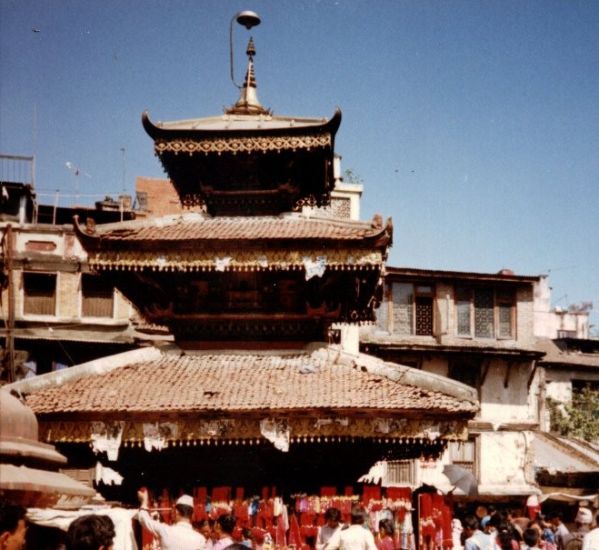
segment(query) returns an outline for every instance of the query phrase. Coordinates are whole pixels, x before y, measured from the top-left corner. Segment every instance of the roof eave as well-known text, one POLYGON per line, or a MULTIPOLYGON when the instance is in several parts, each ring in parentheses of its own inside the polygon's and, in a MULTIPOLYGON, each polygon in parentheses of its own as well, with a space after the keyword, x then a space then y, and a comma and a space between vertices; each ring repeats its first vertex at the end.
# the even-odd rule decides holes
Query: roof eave
POLYGON ((219 137, 231 137, 252 135, 271 136, 309 134, 330 133, 334 142, 334 137, 340 125, 342 116, 341 110, 337 107, 331 118, 319 124, 283 127, 284 128, 275 128, 227 129, 182 129, 162 128, 151 121, 147 111, 142 112, 142 124, 147 133, 154 141, 159 140, 180 139, 184 138, 189 139, 203 139, 219 137))

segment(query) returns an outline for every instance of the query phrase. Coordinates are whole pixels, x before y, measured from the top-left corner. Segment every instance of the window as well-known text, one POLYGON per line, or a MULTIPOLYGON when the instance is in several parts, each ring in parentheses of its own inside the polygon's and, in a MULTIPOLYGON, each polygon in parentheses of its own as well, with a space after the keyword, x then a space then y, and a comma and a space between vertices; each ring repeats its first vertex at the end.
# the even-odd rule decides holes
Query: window
POLYGON ((413 460, 396 460, 396 461, 387 461, 387 475, 385 480, 387 485, 416 485, 416 462, 413 460))
POLYGON ((55 315, 56 295, 56 274, 25 272, 23 275, 23 288, 24 292, 23 313, 34 315, 55 315))
POLYGON ((81 284, 82 292, 82 317, 95 317, 112 318, 113 314, 113 296, 114 294, 113 287, 105 282, 100 276, 88 274, 82 274, 81 284))
POLYGON ((475 440, 471 439, 467 441, 454 441, 450 442, 448 447, 449 453, 449 457, 452 463, 461 467, 477 476, 476 461, 476 444, 475 440))
POLYGON ((457 332, 458 336, 473 336, 479 338, 512 338, 514 334, 515 295, 513 290, 487 288, 481 287, 457 287, 455 293, 457 332))
POLYGON ((419 285, 408 283, 393 283, 393 332, 406 335, 433 335, 433 304, 434 288, 430 285, 419 285))

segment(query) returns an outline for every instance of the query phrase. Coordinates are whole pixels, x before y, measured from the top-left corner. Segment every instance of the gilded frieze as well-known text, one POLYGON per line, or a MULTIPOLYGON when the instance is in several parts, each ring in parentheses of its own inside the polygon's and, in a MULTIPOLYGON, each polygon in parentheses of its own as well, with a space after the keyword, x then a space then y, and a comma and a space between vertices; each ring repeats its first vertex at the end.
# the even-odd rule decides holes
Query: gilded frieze
POLYGON ((332 146, 332 138, 330 133, 315 135, 306 135, 258 137, 220 138, 208 138, 199 140, 183 139, 164 140, 160 139, 155 141, 155 152, 160 155, 166 152, 177 154, 182 153, 192 154, 197 153, 202 153, 206 154, 213 153, 219 154, 224 153, 237 153, 266 152, 273 151, 278 152, 286 150, 295 151, 299 149, 307 150, 332 146))
POLYGON ((150 269, 154 271, 248 271, 305 269, 306 258, 316 261, 322 258, 327 268, 337 270, 360 268, 371 269, 380 269, 383 263, 383 253, 378 250, 361 250, 357 249, 329 250, 323 256, 322 249, 292 250, 258 250, 222 249, 217 253, 207 250, 179 251, 163 251, 159 253, 143 250, 91 253, 88 260, 90 267, 97 269, 118 269, 131 270, 150 269))
MULTIPOLYGON (((114 432, 114 427, 118 427, 120 445, 143 445, 148 435, 148 424, 156 425, 154 432, 162 434, 167 446, 185 444, 224 444, 235 441, 253 442, 257 443, 264 439, 260 424, 268 418, 234 418, 189 419, 163 420, 170 429, 160 430, 160 421, 126 421, 104 422, 100 431, 97 421, 40 421, 40 429, 42 440, 52 443, 69 442, 78 443, 92 443, 99 432, 103 434, 114 432)), ((337 441, 354 438, 367 438, 382 442, 413 441, 424 443, 442 440, 464 440, 467 436, 466 421, 456 420, 441 422, 436 420, 380 417, 371 417, 363 418, 339 417, 334 418, 312 417, 293 417, 284 419, 289 431, 290 442, 337 441)))

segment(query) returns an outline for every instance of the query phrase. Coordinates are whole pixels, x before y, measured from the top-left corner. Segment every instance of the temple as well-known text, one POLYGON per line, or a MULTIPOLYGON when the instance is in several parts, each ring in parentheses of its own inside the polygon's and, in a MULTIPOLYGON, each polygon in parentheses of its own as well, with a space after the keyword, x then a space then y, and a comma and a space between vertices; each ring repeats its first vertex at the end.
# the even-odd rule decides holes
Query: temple
POLYGON ((55 443, 76 467, 91 467, 99 458, 124 476, 123 486, 106 490, 122 500, 134 500, 137 487, 148 486, 175 489, 203 486, 241 485, 252 491, 264 486, 277 486, 280 494, 317 491, 321 486, 352 486, 377 460, 440 456, 448 441, 466 439, 466 424, 479 408, 475 389, 450 379, 350 351, 335 340, 335 328, 371 323, 382 296, 382 277, 394 229, 378 215, 368 222, 333 216, 329 207, 334 186, 335 137, 342 117, 338 109, 330 119, 276 116, 257 101, 253 41, 248 46, 249 65, 238 102, 219 116, 159 123, 144 113, 141 122, 154 144, 154 151, 184 204, 196 210, 178 215, 100 225, 76 220, 76 232, 88 256, 88 268, 119 288, 151 325, 168 327, 175 342, 136 350, 38 377, 19 386, 38 417, 45 441, 55 443))

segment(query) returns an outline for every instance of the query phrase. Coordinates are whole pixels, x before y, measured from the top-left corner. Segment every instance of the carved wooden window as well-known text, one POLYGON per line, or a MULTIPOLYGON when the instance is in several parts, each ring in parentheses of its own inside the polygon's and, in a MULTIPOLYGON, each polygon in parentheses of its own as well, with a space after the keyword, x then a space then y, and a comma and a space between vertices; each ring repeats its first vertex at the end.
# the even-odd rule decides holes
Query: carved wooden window
POLYGON ((488 338, 492 338, 494 335, 494 312, 493 289, 474 289, 474 331, 475 337, 488 338))
POLYGON ((515 295, 513 290, 497 289, 490 287, 457 287, 455 293, 457 335, 463 336, 473 336, 477 338, 512 338, 514 334, 515 295))
POLYGON ((398 334, 409 335, 433 335, 433 300, 434 290, 431 285, 417 285, 410 283, 393 283, 393 332, 398 334))
POLYGON ((38 315, 55 315, 56 301, 56 287, 57 275, 54 273, 33 273, 27 272, 23 274, 23 288, 24 292, 23 311, 24 314, 38 315))
POLYGON ((515 296, 513 291, 499 290, 496 293, 496 302, 498 322, 498 338, 508 338, 513 337, 515 320, 514 321, 515 309, 515 296))
POLYGON ((82 316, 87 317, 93 317, 110 318, 113 316, 114 294, 114 290, 112 286, 108 284, 100 277, 96 275, 87 274, 83 274, 81 282, 82 298, 82 316))

